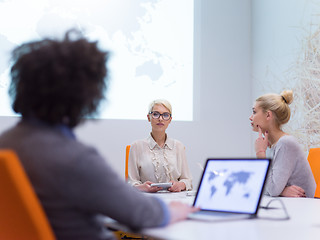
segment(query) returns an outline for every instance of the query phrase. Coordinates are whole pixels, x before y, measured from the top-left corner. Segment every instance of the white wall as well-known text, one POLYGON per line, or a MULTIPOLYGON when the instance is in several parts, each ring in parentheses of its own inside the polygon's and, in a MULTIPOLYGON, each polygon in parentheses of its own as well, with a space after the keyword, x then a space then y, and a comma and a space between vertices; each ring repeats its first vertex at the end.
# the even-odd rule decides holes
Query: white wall
MULTIPOLYGON (((178 122, 173 120, 167 131, 170 137, 176 138, 186 144, 187 156, 194 179, 194 185, 197 186, 201 172, 198 162, 202 165, 208 157, 230 157, 234 156, 247 157, 252 156, 252 144, 250 124, 248 118, 251 113, 252 100, 251 73, 251 0, 195 0, 195 48, 194 52, 195 58, 194 81, 194 105, 195 113, 193 122, 178 122)), ((143 121, 137 120, 132 121, 122 120, 90 120, 76 129, 76 134, 80 140, 96 147, 118 173, 124 177, 125 146, 137 139, 144 138, 149 134, 151 127, 147 120, 143 121)), ((17 118, 6 117, 0 117, 0 132, 17 122, 17 118)), ((147 108, 148 103, 140 108, 147 108)))

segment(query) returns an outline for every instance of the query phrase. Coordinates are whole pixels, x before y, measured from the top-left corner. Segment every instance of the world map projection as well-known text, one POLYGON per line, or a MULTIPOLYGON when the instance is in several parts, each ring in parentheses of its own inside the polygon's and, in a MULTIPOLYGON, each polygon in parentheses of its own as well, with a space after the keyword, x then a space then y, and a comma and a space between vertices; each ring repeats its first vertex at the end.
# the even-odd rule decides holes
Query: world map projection
POLYGON ((10 71, 11 63, 10 54, 13 49, 25 42, 39 40, 47 37, 62 38, 66 30, 75 29, 80 30, 87 39, 99 42, 99 47, 111 53, 108 63, 109 81, 106 100, 101 106, 99 118, 110 119, 146 119, 148 105, 153 99, 162 98, 169 100, 173 107, 175 120, 193 121, 193 61, 194 17, 194 0, 74 0, 0 0, 0 116, 14 116, 8 94, 8 89, 10 82, 10 71))

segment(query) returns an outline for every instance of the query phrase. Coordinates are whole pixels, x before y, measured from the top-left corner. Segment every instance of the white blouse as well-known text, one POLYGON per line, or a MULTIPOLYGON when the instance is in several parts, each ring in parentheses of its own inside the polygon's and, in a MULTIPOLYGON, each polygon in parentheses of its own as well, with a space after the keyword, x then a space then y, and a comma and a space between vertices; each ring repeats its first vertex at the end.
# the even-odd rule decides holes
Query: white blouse
POLYGON ((150 135, 148 138, 136 141, 131 144, 128 167, 128 182, 133 185, 138 185, 143 183, 146 181, 150 181, 155 183, 159 183, 173 181, 177 181, 184 182, 186 186, 186 190, 192 190, 192 177, 187 163, 184 145, 180 141, 167 137, 166 141, 162 149, 150 135))

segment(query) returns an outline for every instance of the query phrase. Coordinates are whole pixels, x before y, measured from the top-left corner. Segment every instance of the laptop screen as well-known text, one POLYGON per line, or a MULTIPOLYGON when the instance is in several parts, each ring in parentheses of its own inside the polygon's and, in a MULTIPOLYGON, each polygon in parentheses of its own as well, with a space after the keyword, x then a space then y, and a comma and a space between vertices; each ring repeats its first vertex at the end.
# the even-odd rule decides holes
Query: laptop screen
POLYGON ((270 159, 208 159, 206 163, 193 205, 199 207, 203 210, 240 213, 255 214, 257 213, 270 164, 270 159))

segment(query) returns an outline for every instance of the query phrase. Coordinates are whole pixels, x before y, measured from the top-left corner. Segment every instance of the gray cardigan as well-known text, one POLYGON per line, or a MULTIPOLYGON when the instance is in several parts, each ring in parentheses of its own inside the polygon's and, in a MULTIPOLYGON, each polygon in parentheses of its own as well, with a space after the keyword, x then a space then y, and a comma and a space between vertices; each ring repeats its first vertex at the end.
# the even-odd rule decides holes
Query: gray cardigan
POLYGON ((163 202, 156 198, 147 196, 130 186, 114 172, 108 164, 93 147, 86 146, 70 136, 73 135, 61 129, 50 127, 43 124, 22 121, 0 136, 0 149, 9 148, 16 152, 26 171, 50 221, 57 239, 91 239, 89 240, 114 238, 99 219, 101 215, 109 216, 133 229, 138 229, 146 227, 153 227, 168 224, 169 220, 169 215, 167 207, 163 202))
POLYGON ((286 136, 281 137, 278 141, 271 149, 273 156, 272 166, 270 170, 266 187, 266 194, 273 196, 279 196, 283 190, 287 186, 296 185, 304 189, 307 197, 314 197, 316 185, 311 169, 305 154, 298 142, 294 137, 289 135, 284 135, 286 136))

